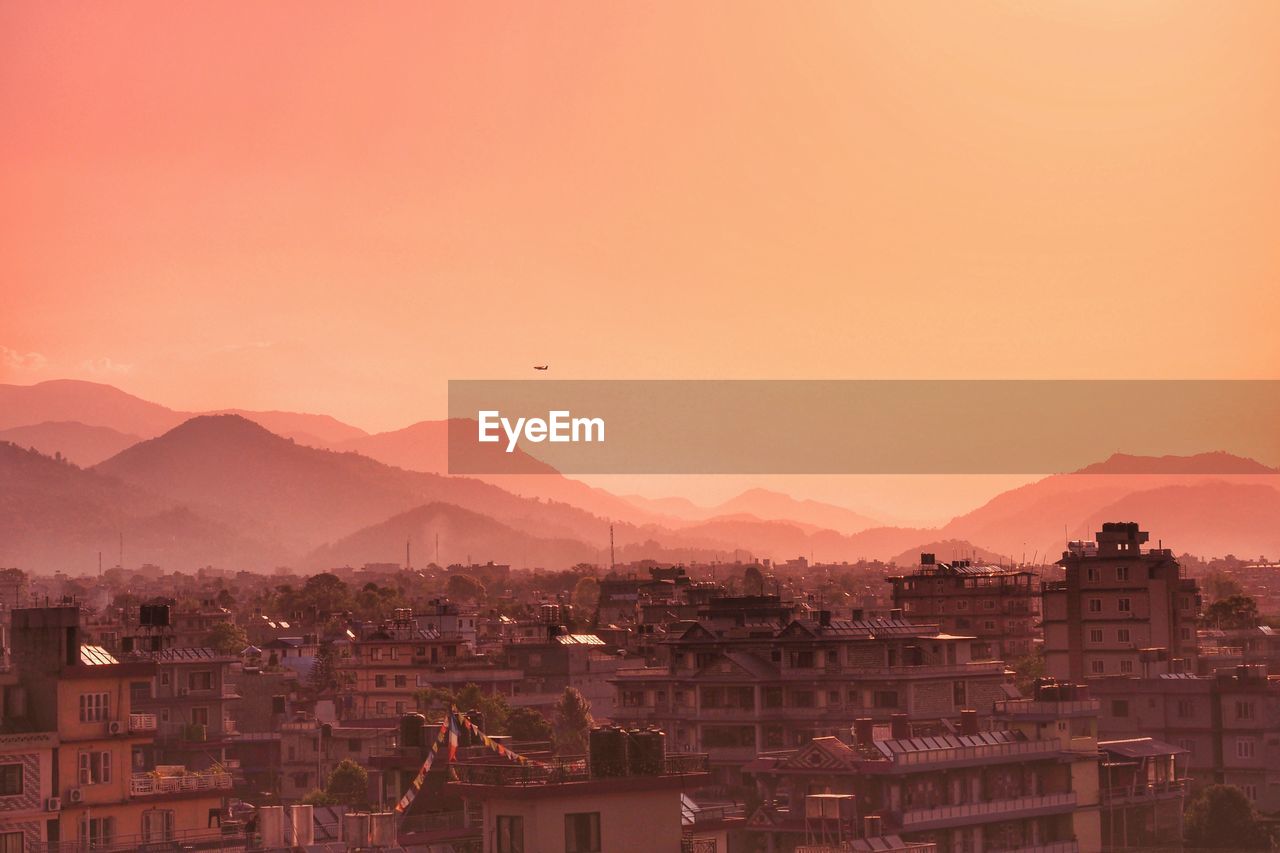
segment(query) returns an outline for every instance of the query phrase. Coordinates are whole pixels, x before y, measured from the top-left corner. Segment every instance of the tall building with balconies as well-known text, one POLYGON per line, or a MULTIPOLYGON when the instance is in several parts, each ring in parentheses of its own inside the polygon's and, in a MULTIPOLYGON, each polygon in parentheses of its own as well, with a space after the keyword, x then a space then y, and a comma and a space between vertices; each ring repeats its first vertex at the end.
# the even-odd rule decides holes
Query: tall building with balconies
POLYGON ((799 746, 820 735, 848 737, 850 719, 863 716, 885 721, 900 713, 922 726, 940 731, 965 708, 990 708, 993 701, 1010 696, 1003 662, 971 660, 970 651, 974 638, 940 633, 935 625, 916 624, 897 619, 836 619, 821 611, 814 621, 793 621, 779 629, 774 620, 697 622, 672 627, 665 639, 667 665, 620 671, 614 680, 619 695, 614 720, 625 725, 659 725, 669 734, 668 749, 709 753, 713 776, 722 784, 738 784, 741 767, 761 752, 799 746))
POLYGON ((1105 523, 1094 542, 1072 541, 1058 564, 1066 570, 1064 580, 1042 583, 1044 644, 1047 674, 1060 679, 1077 680, 1113 675, 1157 675, 1163 672, 1191 671, 1197 648, 1196 620, 1201 599, 1196 581, 1185 577, 1170 548, 1142 549, 1150 536, 1135 523, 1105 523))
POLYGON ((1038 634, 1036 626, 1039 616, 1039 592, 1034 583, 1035 573, 1021 569, 996 566, 975 566, 965 559, 948 563, 938 562, 932 553, 921 553, 919 567, 912 573, 887 577, 886 581, 892 585, 893 607, 902 610, 905 618, 912 621, 938 624, 944 632, 976 636, 982 642, 975 645, 975 656, 1011 661, 1030 654, 1038 634))

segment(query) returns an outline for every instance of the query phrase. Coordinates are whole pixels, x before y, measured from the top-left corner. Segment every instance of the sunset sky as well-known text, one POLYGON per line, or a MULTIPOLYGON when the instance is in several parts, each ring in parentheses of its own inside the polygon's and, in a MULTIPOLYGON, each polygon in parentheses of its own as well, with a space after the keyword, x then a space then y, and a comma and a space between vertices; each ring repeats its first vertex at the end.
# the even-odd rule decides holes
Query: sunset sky
POLYGON ((447 378, 529 377, 531 364, 549 362, 556 378, 1273 377, 1280 362, 1280 157, 1280 4, 1235 2, 637 4, 4 3, 0 18, 0 383, 90 377, 180 409, 234 406, 327 412, 371 431, 443 415, 447 378))

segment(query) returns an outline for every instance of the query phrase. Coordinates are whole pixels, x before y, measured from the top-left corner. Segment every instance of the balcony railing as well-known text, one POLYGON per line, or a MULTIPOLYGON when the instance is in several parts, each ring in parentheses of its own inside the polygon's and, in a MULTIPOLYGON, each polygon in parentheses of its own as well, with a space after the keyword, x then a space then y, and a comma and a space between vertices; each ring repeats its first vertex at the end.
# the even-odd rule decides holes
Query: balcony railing
POLYGON ((155 714, 143 713, 129 713, 128 726, 130 732, 153 732, 157 730, 157 717, 155 714))
POLYGON ((1061 701, 1039 701, 1032 699, 1020 699, 1016 700, 999 700, 994 703, 994 713, 1007 716, 1032 715, 1051 713, 1057 715, 1080 713, 1097 713, 1100 709, 1100 700, 1092 699, 1061 701))
POLYGON ((1113 803, 1128 802, 1167 796, 1184 795, 1186 790, 1186 779, 1177 779, 1160 782, 1145 783, 1129 786, 1116 786, 1104 788, 1100 791, 1101 799, 1104 803, 1113 803))
POLYGON ((130 794, 135 797, 158 796, 195 792, 231 789, 233 784, 232 775, 223 771, 202 771, 185 773, 181 775, 162 775, 155 773, 134 773, 131 779, 130 794))
POLYGON ((1014 848, 990 848, 991 853, 1079 853, 1079 842, 1072 840, 1046 843, 1042 844, 1022 846, 1014 848))
POLYGON ((1013 816, 1019 813, 1066 808, 1073 808, 1078 800, 1075 792, 1070 792, 1041 796, 1026 796, 1017 798, 904 811, 901 815, 901 824, 904 831, 913 831, 981 821, 994 817, 1013 816))
POLYGON ((964 761, 981 761, 985 762, 1001 758, 1022 758, 1053 755, 1064 751, 1063 745, 1057 740, 1042 740, 1040 741, 1020 741, 982 746, 973 746, 895 753, 893 759, 897 767, 915 767, 964 761))
POLYGON ((117 835, 91 843, 79 840, 70 840, 58 842, 33 842, 27 849, 35 853, 122 853, 126 851, 224 850, 245 850, 251 840, 242 829, 228 825, 224 828, 198 829, 165 833, 117 835))
MULTIPOLYGON (((523 765, 501 764, 469 764, 461 763, 454 765, 460 781, 469 784, 504 786, 541 785, 593 780, 604 782, 613 777, 591 777, 585 758, 560 758, 548 763, 523 765)), ((695 753, 668 754, 665 758, 662 776, 675 776, 707 773, 709 764, 707 755, 695 753)), ((645 778, 634 775, 626 778, 645 778)))

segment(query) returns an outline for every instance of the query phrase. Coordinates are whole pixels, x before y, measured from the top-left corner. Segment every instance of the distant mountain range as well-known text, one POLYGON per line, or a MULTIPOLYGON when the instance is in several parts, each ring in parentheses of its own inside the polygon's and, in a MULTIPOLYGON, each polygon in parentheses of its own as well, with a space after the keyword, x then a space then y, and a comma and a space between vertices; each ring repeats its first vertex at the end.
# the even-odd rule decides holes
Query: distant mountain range
POLYGON ((519 566, 563 567, 582 561, 605 563, 612 524, 618 561, 644 558, 691 560, 808 557, 820 562, 878 559, 913 562, 918 551, 934 551, 940 558, 1055 560, 1065 539, 1087 537, 1105 520, 1135 520, 1179 552, 1249 556, 1280 553, 1280 473, 1251 460, 1219 454, 1156 458, 1119 455, 1071 474, 1051 476, 1005 493, 935 529, 891 527, 841 507, 756 488, 714 507, 700 507, 682 498, 652 499, 619 496, 565 477, 526 456, 527 473, 479 478, 446 476, 449 421, 425 421, 397 431, 371 435, 327 416, 284 412, 183 413, 143 400, 103 384, 59 380, 32 386, 0 386, 0 563, 41 571, 92 569, 101 550, 108 565, 114 564, 123 532, 127 564, 154 563, 185 570, 208 564, 255 568, 289 565, 311 570, 339 563, 402 562, 407 541, 417 564, 434 559, 437 535, 443 563, 492 560, 519 566), (73 465, 48 458, 58 452, 73 465))

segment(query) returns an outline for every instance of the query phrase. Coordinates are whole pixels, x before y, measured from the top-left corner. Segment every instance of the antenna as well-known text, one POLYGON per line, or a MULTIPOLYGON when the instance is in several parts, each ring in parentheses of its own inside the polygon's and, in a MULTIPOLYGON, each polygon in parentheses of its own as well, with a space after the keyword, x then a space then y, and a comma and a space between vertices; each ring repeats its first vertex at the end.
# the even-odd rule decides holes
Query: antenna
POLYGON ((440 565, 439 542, 439 535, 437 532, 435 535, 435 562, 438 567, 440 565))
POLYGON ((124 566, 124 538, 122 530, 119 534, 119 564, 122 569, 124 566))
POLYGON ((412 568, 410 544, 410 539, 406 538, 405 554, 406 552, 405 566, 406 570, 411 570, 412 568))
POLYGON ((609 529, 610 535, 610 569, 612 573, 616 567, 614 537, 614 528, 612 522, 609 529))

